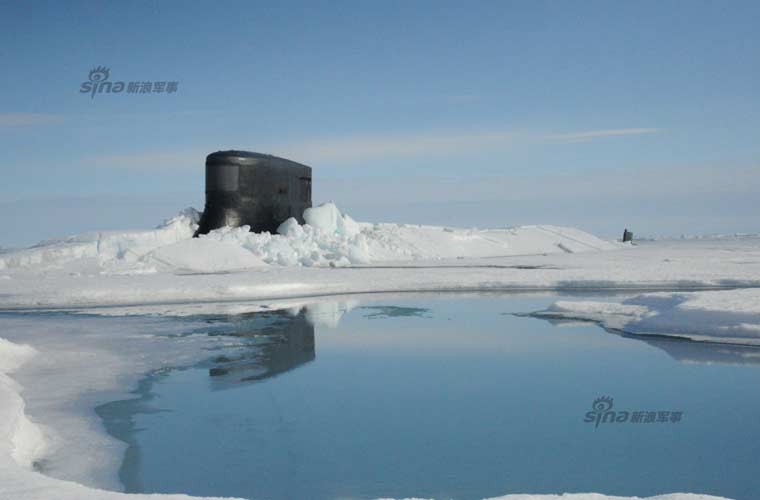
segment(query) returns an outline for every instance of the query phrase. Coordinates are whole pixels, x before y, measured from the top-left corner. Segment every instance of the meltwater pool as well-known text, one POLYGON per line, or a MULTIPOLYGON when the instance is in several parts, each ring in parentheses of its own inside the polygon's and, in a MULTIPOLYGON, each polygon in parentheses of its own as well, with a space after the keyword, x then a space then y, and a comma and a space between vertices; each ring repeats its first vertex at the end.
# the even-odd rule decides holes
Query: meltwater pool
POLYGON ((417 296, 325 302, 301 308, 236 315, 206 315, 204 333, 236 340, 237 348, 212 355, 204 364, 147 375, 134 400, 109 403, 97 409, 111 433, 130 444, 119 476, 128 492, 168 492, 261 499, 365 499, 383 497, 478 499, 512 493, 600 492, 608 494, 644 496, 677 491, 706 493, 741 499, 757 498, 760 487, 760 350, 654 337, 626 337, 586 323, 554 323, 514 314, 542 309, 557 296, 490 295, 417 296))

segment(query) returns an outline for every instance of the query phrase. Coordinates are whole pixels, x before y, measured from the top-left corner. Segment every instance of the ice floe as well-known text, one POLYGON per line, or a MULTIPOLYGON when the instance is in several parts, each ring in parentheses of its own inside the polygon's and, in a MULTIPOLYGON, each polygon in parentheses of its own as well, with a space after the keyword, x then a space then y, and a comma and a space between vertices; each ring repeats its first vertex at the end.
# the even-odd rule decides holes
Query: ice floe
POLYGON ((535 316, 552 318, 579 319, 597 322, 609 329, 640 335, 656 335, 686 338, 691 340, 750 345, 760 345, 760 289, 739 289, 719 291, 653 293, 637 295, 622 301, 557 301, 545 310, 536 312, 535 316))

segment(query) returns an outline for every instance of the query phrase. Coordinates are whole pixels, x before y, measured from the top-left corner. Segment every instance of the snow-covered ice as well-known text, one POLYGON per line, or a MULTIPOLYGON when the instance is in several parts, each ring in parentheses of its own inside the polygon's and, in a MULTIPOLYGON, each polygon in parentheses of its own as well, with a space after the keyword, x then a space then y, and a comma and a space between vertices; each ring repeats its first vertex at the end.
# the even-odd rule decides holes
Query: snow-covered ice
POLYGON ((221 228, 193 240, 199 217, 198 211, 187 209, 153 230, 91 233, 43 242, 31 248, 4 254, 0 258, 0 268, 11 272, 67 270, 77 272, 99 272, 103 274, 141 274, 162 271, 219 272, 261 267, 267 265, 296 266, 341 266, 376 263, 382 261, 402 261, 467 257, 493 257, 509 255, 548 253, 570 253, 614 249, 615 245, 575 229, 552 226, 531 226, 494 230, 456 229, 434 226, 359 223, 339 211, 333 203, 328 203, 304 211, 305 225, 300 225, 293 217, 281 224, 277 234, 250 232, 248 226, 236 228, 221 228))
MULTIPOLYGON (((307 315, 311 321, 331 324, 353 305, 320 305, 319 297, 341 294, 424 291, 626 290, 639 295, 622 301, 559 301, 542 315, 598 321, 608 328, 643 334, 677 335, 693 339, 737 343, 760 343, 760 288, 760 271, 760 239, 753 237, 642 242, 638 246, 605 241, 577 229, 543 225, 487 230, 357 222, 329 203, 305 212, 303 226, 292 219, 283 223, 276 234, 248 232, 248 228, 224 228, 194 239, 199 213, 189 208, 153 230, 91 233, 47 241, 28 249, 4 251, 0 255, 0 310, 65 309, 111 316, 146 314, 192 315, 203 301, 203 308, 231 312, 271 307, 298 308, 313 300, 307 315)), ((112 318, 87 316, 87 328, 73 327, 57 316, 35 324, 34 336, 24 335, 30 324, 20 315, 6 316, 0 340, 0 498, 27 500, 39 499, 154 498, 148 495, 126 495, 101 489, 118 487, 114 473, 123 445, 106 436, 95 416, 70 402, 91 407, 123 397, 142 375, 163 366, 195 361, 216 339, 201 334, 172 342, 172 350, 162 349, 167 337, 155 333, 169 328, 159 318, 141 317, 135 321, 154 322, 139 335, 112 318), (99 321, 108 321, 108 335, 98 332, 99 321)), ((508 500, 557 498, 583 500, 618 498, 592 494, 568 495, 507 495, 508 500)), ((717 498, 703 495, 675 494, 652 498, 672 500, 717 498)), ((155 498, 188 498, 161 494, 155 498)))
MULTIPOLYGON (((102 490, 121 490, 116 474, 126 445, 104 434, 99 417, 91 410, 104 402, 132 397, 128 392, 144 374, 164 367, 188 364, 207 356, 207 349, 221 343, 208 335, 175 336, 183 332, 168 321, 135 319, 130 326, 112 318, 106 323, 103 318, 73 318, 57 317, 29 319, 19 316, 3 318, 3 336, 16 341, 0 339, 0 499, 93 499, 122 497, 102 490), (33 342, 34 348, 20 342, 33 342), (33 422, 27 415, 34 415, 33 422)), ((179 499, 187 496, 167 496, 179 499)))
POLYGON ((617 302, 595 301, 558 301, 545 310, 534 313, 535 316, 544 317, 587 320, 601 323, 605 328, 641 335, 668 335, 696 340, 736 344, 760 345, 760 291, 756 289, 741 289, 727 291, 648 293, 617 302))
POLYGON ((760 240, 752 238, 685 241, 656 241, 635 246, 602 240, 577 229, 541 225, 492 230, 459 229, 398 224, 357 223, 328 203, 305 214, 312 225, 286 221, 279 229, 285 234, 251 233, 245 228, 224 228, 193 240, 198 213, 189 209, 152 231, 94 233, 46 242, 28 249, 6 252, 0 258, 0 308, 57 308, 277 299, 338 294, 412 291, 479 290, 680 290, 760 286, 760 240))

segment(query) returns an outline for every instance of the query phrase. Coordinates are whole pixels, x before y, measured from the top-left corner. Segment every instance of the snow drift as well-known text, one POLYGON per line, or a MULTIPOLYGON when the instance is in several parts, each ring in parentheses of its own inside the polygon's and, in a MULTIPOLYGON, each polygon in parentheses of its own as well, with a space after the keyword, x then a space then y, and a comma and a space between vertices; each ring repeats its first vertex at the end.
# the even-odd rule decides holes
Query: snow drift
POLYGON ((91 233, 43 242, 31 248, 4 254, 0 258, 0 270, 53 270, 65 268, 73 272, 97 271, 104 273, 144 274, 170 270, 193 272, 221 272, 255 268, 269 265, 313 267, 363 265, 379 262, 430 259, 583 252, 613 249, 617 246, 577 229, 549 226, 530 226, 493 230, 459 229, 431 226, 359 223, 339 211, 334 204, 328 203, 304 212, 305 224, 301 225, 292 217, 279 226, 277 234, 250 232, 248 226, 219 229, 195 239, 191 238, 199 221, 199 213, 193 209, 187 209, 153 230, 91 233))
POLYGON ((292 220, 284 221, 277 234, 247 232, 246 228, 223 228, 193 240, 199 213, 189 209, 153 230, 91 233, 45 242, 29 249, 0 252, 0 309, 77 308, 99 306, 137 306, 201 302, 259 301, 363 293, 422 291, 513 291, 558 290, 677 291, 747 287, 760 287, 760 240, 753 238, 643 242, 635 246, 604 241, 580 230, 545 225, 486 230, 395 224, 358 223, 330 204, 305 211, 305 225, 292 220))

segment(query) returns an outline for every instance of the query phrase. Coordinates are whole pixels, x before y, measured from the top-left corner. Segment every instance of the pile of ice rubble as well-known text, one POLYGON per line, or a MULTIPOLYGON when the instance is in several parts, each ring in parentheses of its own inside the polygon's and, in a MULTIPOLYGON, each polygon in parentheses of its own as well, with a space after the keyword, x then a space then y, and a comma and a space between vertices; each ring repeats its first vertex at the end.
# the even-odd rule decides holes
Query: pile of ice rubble
POLYGON ((477 257, 578 252, 613 249, 616 245, 576 229, 552 226, 529 226, 491 230, 465 229, 387 223, 383 224, 361 223, 340 212, 334 204, 328 203, 306 210, 303 215, 306 224, 300 225, 293 217, 281 224, 276 234, 250 232, 248 226, 236 228, 221 228, 199 238, 191 238, 197 227, 199 213, 190 207, 154 230, 88 233, 62 239, 45 241, 31 248, 0 254, 0 271, 59 269, 63 266, 75 272, 88 266, 95 263, 105 273, 147 274, 168 270, 183 270, 199 272, 218 272, 253 268, 271 265, 290 266, 339 267, 391 261, 405 261, 423 259, 477 257))

